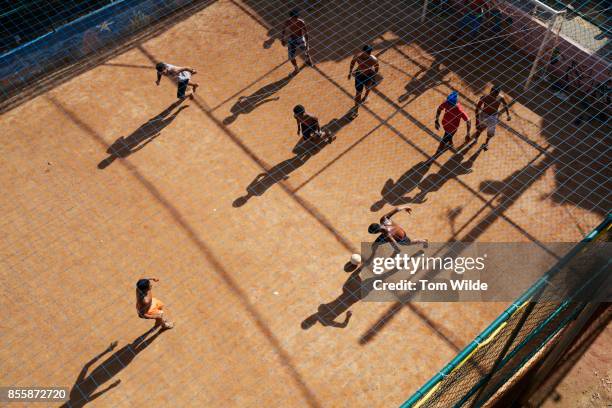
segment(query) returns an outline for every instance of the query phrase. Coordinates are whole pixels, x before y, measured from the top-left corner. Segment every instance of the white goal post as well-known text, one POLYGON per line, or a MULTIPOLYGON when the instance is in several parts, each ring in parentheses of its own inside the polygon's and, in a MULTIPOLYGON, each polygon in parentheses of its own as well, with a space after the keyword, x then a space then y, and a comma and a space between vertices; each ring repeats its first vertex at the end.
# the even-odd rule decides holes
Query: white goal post
MULTIPOLYGON (((537 70, 538 65, 544 55, 546 45, 550 39, 555 29, 555 26, 558 20, 559 16, 564 15, 566 10, 558 11, 538 0, 527 0, 535 6, 531 13, 536 13, 538 9, 543 10, 551 14, 552 16, 547 26, 546 32, 543 37, 530 70, 528 77, 524 85, 524 90, 528 89, 537 70)), ((428 5, 430 0, 423 0, 423 5, 421 15, 421 23, 424 23, 426 19, 428 5)), ((559 26, 556 35, 559 36, 561 27, 559 26)), ((508 1, 507 3, 512 6, 512 1, 508 1)), ((491 1, 492 4, 495 1, 491 1)))
MULTIPOLYGON (((539 7, 540 8, 552 14, 552 18, 548 24, 546 32, 541 42, 527 79, 523 89, 527 90, 529 87, 537 70, 537 67, 544 54, 546 46, 554 29, 559 16, 565 14, 565 10, 559 11, 556 10, 538 0, 529 0, 536 6, 533 11, 535 13, 539 7)), ((560 34, 560 26, 557 32, 558 37, 560 34)))

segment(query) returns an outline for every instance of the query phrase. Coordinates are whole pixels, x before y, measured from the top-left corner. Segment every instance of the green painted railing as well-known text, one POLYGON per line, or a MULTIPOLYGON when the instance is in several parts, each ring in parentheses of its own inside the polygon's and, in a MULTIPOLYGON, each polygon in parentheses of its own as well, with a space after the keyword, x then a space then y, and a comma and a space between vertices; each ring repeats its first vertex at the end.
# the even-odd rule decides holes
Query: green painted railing
MULTIPOLYGON (((450 361, 446 366, 420 388, 406 401, 399 408, 408 408, 412 407, 432 392, 437 385, 456 368, 464 364, 479 346, 488 343, 487 339, 496 334, 517 310, 547 285, 548 281, 556 274, 589 243, 593 241, 598 235, 606 230, 612 223, 612 214, 608 214, 605 220, 589 234, 535 283, 496 319, 479 335, 450 361)), ((500 369, 532 338, 539 332, 570 304, 575 295, 563 302, 516 347, 500 363, 500 369)), ((561 328, 565 326, 579 310, 577 309, 570 317, 565 319, 552 333, 548 335, 544 342, 525 358, 517 368, 519 368, 558 332, 561 328)), ((490 375, 483 378, 470 389, 454 407, 461 407, 490 377, 490 375)))

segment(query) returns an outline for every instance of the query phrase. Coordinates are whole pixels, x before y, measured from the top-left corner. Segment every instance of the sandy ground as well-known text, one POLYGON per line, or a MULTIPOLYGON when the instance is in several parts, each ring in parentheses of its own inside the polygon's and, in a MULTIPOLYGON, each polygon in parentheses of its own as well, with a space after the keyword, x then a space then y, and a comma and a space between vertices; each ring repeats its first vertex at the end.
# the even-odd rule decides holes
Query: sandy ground
POLYGON ((611 406, 612 401, 612 363, 609 351, 610 339, 612 335, 612 328, 608 325, 597 337, 582 357, 576 363, 557 386, 555 392, 543 403, 542 408, 579 408, 611 406))
POLYGON ((330 7, 314 11, 312 19, 327 21, 335 14, 346 29, 326 38, 323 25, 312 38, 316 68, 307 68, 290 80, 285 48, 276 40, 269 49, 262 47, 277 20, 276 3, 218 1, 160 35, 2 115, 0 125, 2 239, 0 246, 2 333, 0 384, 72 386, 72 407, 90 399, 92 406, 290 406, 361 407, 398 406, 447 362, 508 305, 425 303, 397 307, 387 303, 355 303, 346 329, 317 326, 302 331, 301 322, 340 294, 347 275, 341 268, 360 243, 371 239, 366 227, 392 205, 423 191, 428 201, 414 203, 414 214, 397 217, 415 235, 435 241, 577 241, 600 221, 609 204, 609 184, 598 181, 607 174, 597 167, 602 146, 553 116, 544 95, 511 93, 513 120, 500 127, 490 151, 457 158, 449 150, 423 169, 423 163, 437 148, 439 133, 432 128, 435 109, 452 88, 460 91, 463 105, 473 115, 474 104, 494 79, 513 85, 516 66, 479 66, 481 58, 471 54, 444 71, 428 69, 441 54, 433 54, 437 43, 415 35, 414 16, 397 12, 384 1, 377 6, 396 17, 353 36, 355 17, 330 7), (346 79, 350 54, 366 40, 375 42, 385 79, 354 121, 341 120, 352 104, 353 84, 346 79), (145 275, 160 278, 153 293, 165 302, 177 327, 136 345, 152 322, 138 319, 134 307, 134 282, 145 275), (300 102, 324 124, 336 125, 336 142, 318 149, 305 160, 291 153, 298 140, 291 109, 300 102), (153 63, 158 60, 197 67, 198 96, 175 106, 175 86, 167 80, 156 88, 153 63), (472 172, 448 172, 449 163, 471 159, 472 172), (129 145, 121 157, 109 157, 108 147, 129 145), (478 65, 481 72, 465 72, 465 64, 478 65), (239 105, 241 95, 258 102, 239 105), (398 188, 388 193, 389 178, 398 188), (103 352, 116 339, 117 349, 103 352), (408 88, 409 98, 397 102, 408 88))

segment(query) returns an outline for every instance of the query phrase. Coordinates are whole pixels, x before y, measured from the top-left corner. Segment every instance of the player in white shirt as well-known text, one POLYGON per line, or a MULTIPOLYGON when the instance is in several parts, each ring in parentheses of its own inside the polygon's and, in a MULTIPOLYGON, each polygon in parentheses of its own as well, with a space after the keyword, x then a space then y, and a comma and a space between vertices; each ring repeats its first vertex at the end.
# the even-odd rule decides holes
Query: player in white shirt
POLYGON ((156 84, 159 85, 162 76, 166 76, 177 81, 177 98, 182 99, 187 98, 186 92, 187 88, 191 85, 193 94, 195 94, 197 88, 199 85, 191 80, 192 75, 197 74, 196 70, 192 68, 175 66, 167 63, 160 62, 156 64, 157 76, 156 84))

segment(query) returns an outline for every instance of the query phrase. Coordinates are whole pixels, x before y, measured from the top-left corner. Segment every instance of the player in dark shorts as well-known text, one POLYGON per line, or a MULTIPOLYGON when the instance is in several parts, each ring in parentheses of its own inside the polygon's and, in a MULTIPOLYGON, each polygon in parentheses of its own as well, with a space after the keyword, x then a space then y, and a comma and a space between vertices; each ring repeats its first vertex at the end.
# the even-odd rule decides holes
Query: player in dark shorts
POLYGON ((458 101, 458 91, 453 91, 441 105, 437 108, 435 120, 435 126, 436 130, 440 130, 439 116, 444 110, 444 115, 442 119, 442 126, 444 130, 444 136, 438 148, 437 152, 440 152, 449 148, 453 148, 453 137, 457 131, 461 120, 465 121, 467 126, 466 142, 469 141, 471 123, 467 115, 458 101))
POLYGON ((166 76, 176 81, 177 83, 177 98, 182 99, 186 98, 186 91, 189 86, 192 87, 193 94, 195 94, 196 90, 199 85, 191 80, 192 75, 197 74, 196 70, 192 68, 175 66, 167 63, 160 62, 156 64, 157 76, 156 85, 159 85, 162 76, 166 76))
POLYGON ((422 244, 425 249, 429 242, 425 239, 410 239, 403 228, 396 223, 391 218, 400 211, 405 211, 410 214, 412 210, 407 206, 399 206, 388 213, 381 217, 379 224, 375 223, 371 224, 368 229, 368 232, 372 234, 380 234, 378 238, 375 241, 376 244, 380 244, 388 242, 395 246, 396 244, 407 246, 407 245, 422 244))
POLYGON ((312 138, 320 140, 324 135, 320 127, 319 123, 318 118, 315 117, 306 113, 305 108, 301 105, 296 105, 293 110, 294 116, 296 120, 297 124, 297 134, 302 134, 304 140, 308 140, 312 138))
POLYGON ((289 18, 286 22, 281 35, 281 41, 284 47, 286 44, 288 48, 288 57, 294 67, 293 75, 297 74, 299 70, 297 65, 296 56, 298 50, 301 50, 304 54, 307 65, 312 66, 312 61, 309 54, 309 38, 307 29, 304 20, 299 18, 299 11, 294 9, 289 14, 289 18), (287 33, 289 37, 286 37, 287 33))
POLYGON ((357 117, 359 105, 365 102, 369 94, 371 89, 377 85, 378 75, 380 66, 376 57, 372 55, 373 48, 369 45, 365 45, 360 52, 355 55, 351 61, 349 70, 348 79, 350 79, 354 74, 355 80, 355 84, 356 94, 354 99, 355 103, 352 114, 357 117), (365 93, 362 99, 362 93, 365 87, 365 93), (357 68, 353 71, 355 64, 357 64, 357 68))

